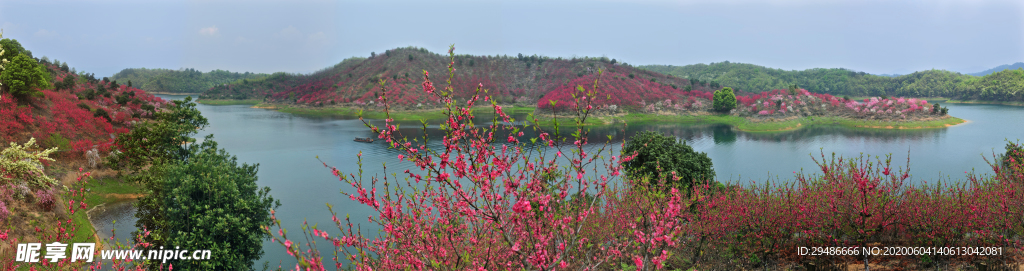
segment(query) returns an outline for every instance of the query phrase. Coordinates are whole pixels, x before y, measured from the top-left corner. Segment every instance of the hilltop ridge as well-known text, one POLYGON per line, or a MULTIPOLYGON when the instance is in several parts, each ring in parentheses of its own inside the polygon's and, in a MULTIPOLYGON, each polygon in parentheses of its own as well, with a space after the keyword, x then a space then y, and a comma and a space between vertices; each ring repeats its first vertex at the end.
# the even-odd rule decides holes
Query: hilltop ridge
POLYGON ((167 69, 126 68, 110 77, 111 80, 124 82, 131 81, 139 88, 148 92, 165 93, 200 93, 209 89, 215 86, 245 80, 254 80, 267 77, 269 74, 247 72, 243 73, 233 72, 222 70, 215 70, 205 73, 191 68, 175 70, 167 69))
POLYGON ((749 92, 769 91, 775 89, 787 88, 795 84, 812 92, 835 95, 854 96, 894 96, 917 97, 940 97, 968 101, 1011 102, 1024 102, 1024 72, 1017 70, 1001 70, 980 77, 942 70, 927 70, 896 76, 876 75, 839 68, 818 68, 799 71, 794 70, 790 71, 743 63, 732 63, 726 62, 680 66, 664 65, 644 65, 639 68, 680 77, 714 82, 749 92))
MULTIPOLYGON (((458 98, 467 98, 479 84, 499 103, 527 105, 534 105, 547 95, 572 88, 579 82, 596 79, 598 70, 603 70, 605 78, 601 85, 612 97, 626 97, 630 104, 669 98, 671 93, 681 93, 689 91, 711 91, 718 86, 704 82, 700 83, 673 76, 640 69, 605 57, 587 57, 567 59, 533 55, 520 55, 514 56, 486 56, 456 55, 454 62, 455 74, 454 87, 458 98)), ((213 87, 202 94, 200 99, 254 99, 272 103, 320 106, 335 104, 365 105, 374 103, 380 80, 386 80, 389 98, 396 105, 415 107, 435 105, 422 90, 423 71, 427 71, 437 85, 446 81, 448 57, 419 48, 406 47, 388 50, 381 54, 375 54, 368 58, 349 58, 336 65, 308 75, 277 73, 262 79, 213 87)))

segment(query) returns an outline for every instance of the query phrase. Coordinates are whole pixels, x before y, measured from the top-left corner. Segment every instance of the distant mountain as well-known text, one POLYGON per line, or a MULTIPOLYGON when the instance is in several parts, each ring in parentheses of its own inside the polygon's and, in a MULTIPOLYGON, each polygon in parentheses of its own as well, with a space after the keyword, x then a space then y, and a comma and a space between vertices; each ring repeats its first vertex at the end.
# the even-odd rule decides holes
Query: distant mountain
MULTIPOLYGON (((614 103, 620 106, 638 106, 650 101, 677 100, 684 92, 699 91, 710 93, 716 86, 706 82, 690 84, 689 80, 641 69, 603 57, 587 57, 567 59, 533 55, 527 56, 521 54, 517 56, 489 56, 457 55, 454 60, 455 75, 454 94, 459 100, 471 96, 478 85, 482 85, 492 99, 503 104, 546 105, 550 99, 561 100, 564 106, 578 84, 590 89, 599 69, 604 71, 598 95, 601 103, 614 103)), ((276 73, 262 79, 217 86, 201 94, 199 99, 259 99, 269 103, 314 106, 328 106, 334 104, 361 106, 375 103, 381 80, 386 80, 387 96, 392 105, 413 107, 437 105, 437 101, 422 90, 423 71, 428 71, 431 79, 438 90, 446 86, 448 55, 435 53, 422 48, 407 47, 392 49, 368 58, 356 57, 347 59, 336 65, 307 75, 276 73)))
POLYGON ((165 69, 129 68, 121 71, 113 75, 110 79, 124 83, 131 81, 134 86, 149 92, 182 93, 200 93, 218 85, 232 83, 236 81, 261 79, 270 76, 267 74, 246 72, 242 73, 219 70, 215 70, 205 73, 191 68, 175 70, 165 69))
POLYGON ((994 68, 980 72, 975 73, 971 73, 968 75, 979 76, 983 76, 991 74, 995 72, 997 72, 1009 69, 1010 70, 1015 70, 1020 68, 1024 68, 1024 62, 1017 62, 1017 63, 998 66, 994 68))
POLYGON ((943 97, 961 100, 1011 101, 1019 102, 1024 101, 1024 71, 1014 69, 1002 70, 980 77, 942 70, 929 70, 891 77, 887 76, 868 74, 840 68, 818 68, 799 71, 789 71, 750 64, 727 62, 681 66, 659 65, 645 65, 640 68, 684 78, 709 82, 726 87, 730 87, 746 92, 758 92, 788 88, 793 85, 806 89, 812 92, 849 96, 872 96, 943 97))

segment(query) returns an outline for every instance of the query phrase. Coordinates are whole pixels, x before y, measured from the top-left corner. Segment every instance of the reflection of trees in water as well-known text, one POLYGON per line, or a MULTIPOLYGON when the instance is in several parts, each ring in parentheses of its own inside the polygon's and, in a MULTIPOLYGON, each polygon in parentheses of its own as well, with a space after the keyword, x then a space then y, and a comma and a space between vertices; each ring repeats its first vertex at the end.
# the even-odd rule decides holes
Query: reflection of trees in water
MULTIPOLYGON (((852 128, 840 126, 819 126, 792 131, 763 133, 755 133, 738 131, 727 125, 673 124, 645 124, 641 125, 588 127, 591 145, 599 145, 608 141, 610 135, 612 143, 619 143, 626 139, 631 137, 642 131, 654 131, 675 136, 688 142, 694 142, 702 140, 711 140, 717 145, 724 145, 733 143, 740 140, 759 142, 789 142, 804 141, 822 137, 845 141, 887 142, 899 140, 922 141, 935 141, 945 136, 947 129, 900 130, 888 129, 874 129, 852 128)), ((409 138, 422 138, 422 126, 402 125, 399 131, 409 138)), ((560 144, 572 144, 573 140, 571 134, 575 129, 571 127, 561 127, 560 132, 563 139, 560 144)), ((522 129, 525 135, 519 139, 528 143, 530 138, 538 137, 538 132, 531 128, 522 129)), ((439 143, 443 134, 434 127, 428 130, 432 143, 439 143)), ((503 144, 509 133, 503 130, 495 134, 496 141, 503 144)), ((545 126, 545 131, 553 134, 553 128, 545 126)), ((373 136, 367 128, 366 136, 373 136)))
POLYGON ((911 141, 934 140, 943 137, 948 130, 942 128, 938 129, 905 130, 887 129, 875 129, 853 128, 838 126, 826 126, 824 127, 812 127, 793 131, 774 133, 749 133, 741 132, 744 139, 755 141, 771 141, 780 142, 784 141, 805 140, 817 137, 832 137, 847 140, 864 140, 878 142, 886 142, 896 140, 913 140, 911 141))
POLYGON ((636 125, 628 128, 623 135, 622 131, 612 132, 607 129, 598 129, 592 130, 591 135, 600 135, 602 139, 608 134, 613 134, 616 141, 621 141, 624 136, 629 137, 641 131, 656 131, 673 135, 683 140, 691 142, 710 138, 716 144, 729 144, 741 139, 749 141, 766 142, 779 142, 808 140, 819 137, 831 137, 844 140, 863 140, 877 142, 886 142, 896 140, 933 141, 943 137, 947 131, 946 129, 901 130, 887 129, 867 129, 836 126, 814 127, 785 132, 755 133, 738 131, 727 125, 636 125))

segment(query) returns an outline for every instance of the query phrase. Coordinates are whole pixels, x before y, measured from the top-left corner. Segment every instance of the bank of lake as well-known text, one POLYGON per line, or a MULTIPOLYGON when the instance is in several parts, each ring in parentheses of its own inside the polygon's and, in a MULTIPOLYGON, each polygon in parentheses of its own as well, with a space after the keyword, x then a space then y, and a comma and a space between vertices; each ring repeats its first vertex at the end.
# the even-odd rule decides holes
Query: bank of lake
MULTIPOLYGON (((879 129, 926 129, 943 128, 968 122, 966 120, 950 116, 935 117, 922 120, 894 121, 869 120, 830 116, 809 116, 805 117, 793 116, 782 118, 750 118, 728 115, 700 114, 693 115, 671 114, 623 113, 619 114, 591 115, 585 124, 587 126, 597 126, 656 123, 661 124, 719 124, 728 125, 739 131, 750 132, 782 132, 822 125, 839 125, 854 128, 879 129)), ((254 108, 269 109, 300 116, 319 117, 332 117, 346 119, 357 118, 361 113, 364 119, 384 119, 386 114, 377 110, 366 110, 359 108, 333 106, 327 107, 312 107, 262 103, 257 100, 198 100, 199 103, 210 105, 250 105, 254 108)), ((545 126, 552 126, 557 122, 560 126, 575 125, 572 116, 561 115, 557 116, 534 107, 508 106, 503 107, 503 111, 521 121, 531 121, 526 117, 530 113, 535 114, 540 125, 545 126)), ((445 120, 443 109, 404 110, 393 110, 389 117, 399 122, 414 122, 425 121, 429 123, 445 120)), ((486 114, 493 114, 492 108, 488 105, 474 107, 474 112, 486 114)), ((487 118, 478 118, 479 122, 487 118)))

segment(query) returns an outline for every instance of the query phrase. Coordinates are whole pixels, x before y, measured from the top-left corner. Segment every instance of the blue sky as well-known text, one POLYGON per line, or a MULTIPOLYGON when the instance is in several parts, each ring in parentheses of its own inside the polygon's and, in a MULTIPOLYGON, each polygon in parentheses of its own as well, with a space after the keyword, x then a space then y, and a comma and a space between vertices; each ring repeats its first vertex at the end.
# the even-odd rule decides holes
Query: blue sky
POLYGON ((994 0, 960 1, 938 0, 917 1, 757 0, 515 1, 333 1, 311 0, 189 1, 131 0, 42 1, 0 0, 0 25, 4 30, 4 37, 17 39, 37 57, 45 56, 68 63, 79 70, 107 76, 129 67, 270 72, 306 73, 325 68, 353 56, 364 56, 396 47, 417 46, 441 53, 454 42, 457 54, 535 54, 555 57, 605 56, 636 65, 649 64, 682 65, 725 61, 751 63, 786 70, 841 67, 872 73, 903 73, 934 68, 973 73, 1000 65, 1024 61, 1024 1, 994 0))

